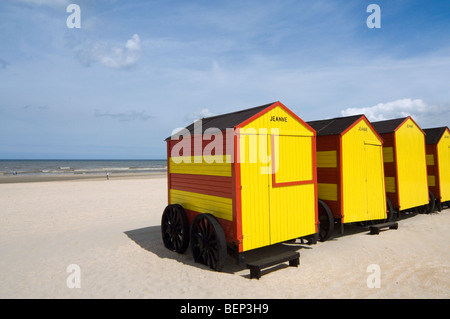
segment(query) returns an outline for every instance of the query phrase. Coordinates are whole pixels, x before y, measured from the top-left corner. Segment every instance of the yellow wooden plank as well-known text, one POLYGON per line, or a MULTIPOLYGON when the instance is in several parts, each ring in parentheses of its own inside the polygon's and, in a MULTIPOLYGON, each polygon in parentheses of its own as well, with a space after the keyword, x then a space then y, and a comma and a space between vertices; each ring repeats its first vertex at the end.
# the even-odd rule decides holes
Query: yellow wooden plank
POLYGON ((187 174, 211 175, 216 176, 231 176, 231 155, 224 155, 222 156, 190 156, 172 157, 170 158, 169 171, 170 173, 187 174))
POLYGON ((180 204, 183 208, 201 213, 209 213, 219 218, 231 221, 233 220, 232 205, 232 199, 228 198, 219 197, 219 196, 208 195, 192 192, 170 189, 170 204, 176 204, 174 203, 180 204))
POLYGON ((337 185, 335 184, 323 183, 319 183, 317 184, 318 192, 318 198, 324 200, 329 200, 336 201, 338 200, 337 189, 337 185))
POLYGON ((386 192, 390 192, 395 193, 396 191, 395 177, 385 177, 385 182, 386 192))
POLYGON ((337 158, 336 151, 319 151, 316 153, 317 159, 317 167, 320 168, 333 168, 337 167, 337 158))
POLYGON ((434 155, 432 154, 427 154, 426 157, 426 161, 427 165, 433 166, 434 164, 435 166, 434 155))
POLYGON ((383 147, 383 158, 384 162, 389 163, 390 163, 394 162, 394 158, 393 147, 383 147))
POLYGON ((428 175, 428 184, 431 188, 432 187, 436 186, 435 177, 434 175, 428 175))

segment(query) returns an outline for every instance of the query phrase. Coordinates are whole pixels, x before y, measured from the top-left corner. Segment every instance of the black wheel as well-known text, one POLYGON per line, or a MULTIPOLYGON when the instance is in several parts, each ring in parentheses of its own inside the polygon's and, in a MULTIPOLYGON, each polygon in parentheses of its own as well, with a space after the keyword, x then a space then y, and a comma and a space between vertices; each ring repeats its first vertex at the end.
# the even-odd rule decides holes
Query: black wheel
POLYGON ((324 241, 328 240, 334 230, 334 218, 332 213, 330 209, 327 204, 323 201, 322 200, 318 200, 318 206, 319 228, 319 240, 323 242, 324 241))
POLYGON ((189 223, 187 218, 186 213, 182 206, 178 204, 173 204, 167 206, 164 211, 162 217, 161 223, 161 227, 162 239, 165 247, 170 250, 181 254, 185 252, 189 245, 189 223))
MULTIPOLYGON (((316 234, 311 235, 304 238, 306 240, 306 244, 308 245, 312 245, 317 244, 317 241, 319 237, 319 236, 316 232, 316 234)), ((303 242, 303 237, 302 240, 303 242)))
POLYGON ((432 192, 430 190, 429 193, 429 203, 426 205, 420 206, 418 209, 419 213, 423 213, 428 214, 433 213, 435 209, 435 198, 432 192))
POLYGON ((392 204, 388 197, 386 197, 387 215, 386 222, 389 222, 393 220, 394 216, 394 209, 392 204))
POLYGON ((193 255, 195 262, 201 263, 208 266, 214 270, 221 271, 224 266, 227 253, 227 248, 225 235, 222 228, 216 218, 210 214, 199 214, 194 219, 191 226, 191 246, 193 255))

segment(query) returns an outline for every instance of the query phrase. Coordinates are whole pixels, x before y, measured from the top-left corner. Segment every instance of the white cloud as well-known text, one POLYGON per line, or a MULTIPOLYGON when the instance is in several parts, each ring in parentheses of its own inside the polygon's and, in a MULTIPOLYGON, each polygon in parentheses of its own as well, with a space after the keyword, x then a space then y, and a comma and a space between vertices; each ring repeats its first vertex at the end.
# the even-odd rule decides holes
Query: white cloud
POLYGON ((138 34, 134 34, 126 43, 124 47, 119 45, 110 45, 112 44, 98 42, 86 48, 78 50, 77 57, 82 64, 89 67, 92 63, 98 62, 108 67, 115 68, 125 68, 136 64, 140 56, 141 49, 140 42, 140 38, 138 34))
POLYGON ((196 111, 186 115, 186 118, 187 120, 192 122, 203 118, 212 116, 214 115, 209 109, 205 108, 204 108, 199 111, 196 111))
POLYGON ((384 103, 380 103, 370 107, 354 108, 348 108, 341 111, 341 116, 347 116, 359 114, 365 114, 370 121, 378 121, 411 116, 418 124, 424 128, 445 125, 450 125, 447 122, 450 117, 450 106, 443 106, 429 105, 421 99, 416 99, 406 98, 384 103))

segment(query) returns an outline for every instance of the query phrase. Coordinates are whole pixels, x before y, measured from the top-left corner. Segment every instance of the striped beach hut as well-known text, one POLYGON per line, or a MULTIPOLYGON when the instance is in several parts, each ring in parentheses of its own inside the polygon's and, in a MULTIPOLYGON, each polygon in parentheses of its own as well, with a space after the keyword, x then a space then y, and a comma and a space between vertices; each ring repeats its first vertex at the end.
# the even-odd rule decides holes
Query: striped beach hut
POLYGON ((381 121, 371 123, 375 130, 380 134, 384 141, 383 149, 384 161, 386 192, 394 208, 399 211, 404 211, 414 209, 425 212, 432 211, 433 207, 427 207, 430 202, 434 207, 434 200, 430 200, 428 185, 425 144, 425 133, 416 123, 411 116, 407 117, 381 121))
POLYGON ((426 134, 426 155, 427 161, 428 183, 430 191, 434 194, 438 210, 442 211, 442 205, 450 206, 450 131, 448 127, 439 127, 435 128, 423 129, 426 134))
POLYGON ((317 207, 317 188, 315 150, 315 131, 279 101, 241 111, 200 119, 167 139, 168 177, 168 205, 163 213, 161 226, 163 242, 168 249, 183 253, 190 244, 195 261, 205 264, 216 270, 222 269, 227 248, 238 254, 262 247, 297 238, 314 237, 318 230, 317 207))
POLYGON ((341 226, 345 223, 363 222, 377 220, 385 220, 387 216, 382 147, 382 139, 373 128, 364 114, 330 119, 307 122, 317 133, 317 156, 320 240, 326 240, 332 232, 335 220, 340 222, 341 226))

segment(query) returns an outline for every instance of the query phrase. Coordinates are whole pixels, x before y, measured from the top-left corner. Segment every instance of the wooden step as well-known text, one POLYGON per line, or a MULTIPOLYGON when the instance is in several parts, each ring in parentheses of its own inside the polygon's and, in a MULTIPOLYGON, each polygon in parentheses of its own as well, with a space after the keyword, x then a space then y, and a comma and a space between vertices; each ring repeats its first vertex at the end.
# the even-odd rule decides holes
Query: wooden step
POLYGON ((398 223, 396 222, 387 222, 385 223, 377 224, 369 226, 370 232, 370 234, 379 234, 380 230, 381 229, 385 228, 394 229, 398 229, 398 223))
POLYGON ((261 276, 261 271, 262 269, 277 265, 285 262, 289 262, 289 266, 296 267, 300 264, 300 256, 299 252, 285 252, 279 254, 267 257, 247 263, 247 268, 250 269, 250 279, 256 278, 258 280, 261 276))

